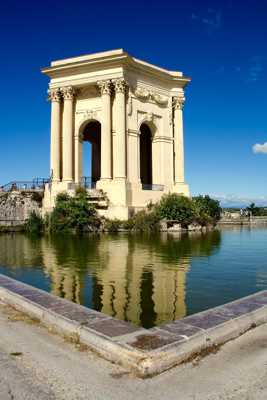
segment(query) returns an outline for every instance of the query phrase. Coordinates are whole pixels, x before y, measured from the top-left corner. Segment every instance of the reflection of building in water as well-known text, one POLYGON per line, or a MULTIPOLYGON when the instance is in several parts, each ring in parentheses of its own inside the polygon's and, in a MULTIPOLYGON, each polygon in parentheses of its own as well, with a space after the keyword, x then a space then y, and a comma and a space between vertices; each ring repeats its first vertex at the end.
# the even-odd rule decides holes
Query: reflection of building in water
POLYGON ((140 236, 122 235, 115 236, 105 235, 94 237, 41 238, 34 241, 22 235, 10 236, 4 235, 0 237, 0 265, 17 268, 21 277, 23 276, 23 268, 32 268, 44 266, 45 273, 51 278, 51 293, 75 302, 84 304, 114 317, 148 327, 160 324, 167 321, 178 319, 186 315, 186 275, 189 269, 191 258, 195 256, 206 256, 212 253, 220 244, 220 233, 216 232, 202 236, 187 237, 180 239, 167 234, 148 238, 140 236))
MULTIPOLYGON (((188 258, 184 258, 178 259, 176 264, 171 267, 164 265, 154 250, 144 246, 136 245, 122 237, 115 242, 104 239, 104 249, 108 252, 109 256, 108 262, 104 268, 99 268, 96 272, 94 282, 94 287, 100 295, 100 301, 102 306, 101 311, 117 318, 127 320, 136 324, 157 325, 165 321, 177 319, 182 317, 186 314, 185 295, 185 286, 186 274, 189 268, 189 262, 188 258)), ((103 251, 103 244, 101 240, 101 247, 103 251)))
POLYGON ((0 265, 7 266, 12 268, 21 267, 29 267, 29 268, 33 265, 41 265, 42 259, 40 252, 40 245, 39 240, 33 240, 28 237, 24 235, 19 233, 13 234, 0 234, 0 265))
POLYGON ((56 248, 52 246, 52 243, 50 239, 44 238, 42 241, 42 249, 43 261, 46 271, 50 277, 51 281, 51 292, 56 295, 67 299, 76 303, 80 304, 81 286, 81 280, 78 272, 68 266, 60 265, 57 254, 56 248))
MULTIPOLYGON (((85 271, 92 277, 92 296, 91 303, 94 308, 106 314, 123 320, 127 320, 139 325, 154 325, 166 321, 181 318, 186 314, 185 295, 185 280, 189 265, 188 258, 180 258, 175 265, 163 264, 161 258, 149 244, 137 243, 125 236, 118 236, 112 241, 109 236, 103 236, 99 242, 94 243, 95 249, 94 255, 88 251, 85 271), (92 262, 92 259, 97 259, 97 262, 92 262)), ((73 258, 68 247, 63 249, 50 239, 44 238, 42 244, 43 265, 51 280, 51 292, 59 296, 78 303, 83 303, 81 296, 86 297, 84 290, 84 276, 80 271, 79 259, 76 248, 76 261, 71 265, 73 258), (60 256, 64 250, 65 256, 60 256)))

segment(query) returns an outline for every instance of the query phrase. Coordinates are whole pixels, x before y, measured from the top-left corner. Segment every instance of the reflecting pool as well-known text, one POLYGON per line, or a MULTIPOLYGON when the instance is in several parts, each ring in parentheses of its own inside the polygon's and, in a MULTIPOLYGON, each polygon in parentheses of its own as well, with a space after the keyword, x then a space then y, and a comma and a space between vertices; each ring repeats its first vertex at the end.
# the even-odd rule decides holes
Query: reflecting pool
POLYGON ((0 234, 0 272, 69 300, 89 307, 120 319, 130 321, 135 324, 150 327, 219 305, 267 288, 267 228, 241 228, 237 227, 205 233, 182 234, 134 235, 125 234, 109 235, 36 237, 31 237, 21 234, 0 234))

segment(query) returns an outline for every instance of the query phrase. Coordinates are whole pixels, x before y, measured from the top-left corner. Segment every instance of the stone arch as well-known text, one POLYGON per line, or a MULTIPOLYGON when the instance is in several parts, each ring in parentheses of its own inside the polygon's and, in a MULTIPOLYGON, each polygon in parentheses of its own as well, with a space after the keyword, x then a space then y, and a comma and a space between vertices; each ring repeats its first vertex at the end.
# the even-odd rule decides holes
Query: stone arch
MULTIPOLYGON (((101 123, 99 120, 90 118, 83 121, 82 122, 79 128, 79 136, 81 143, 88 142, 91 144, 91 175, 90 179, 92 188, 99 179, 100 181, 101 173, 101 123)), ((82 175, 85 176, 85 172, 84 169, 82 175)), ((81 165, 83 162, 81 159, 81 165)))
POLYGON ((140 179, 144 189, 149 189, 152 184, 153 175, 152 170, 152 147, 153 133, 150 126, 147 122, 143 122, 140 126, 139 131, 140 136, 139 139, 140 164, 140 179))
POLYGON ((148 126, 150 130, 152 135, 152 140, 155 137, 157 129, 157 127, 154 121, 153 120, 153 116, 151 115, 147 115, 139 122, 138 129, 139 136, 141 132, 140 130, 142 125, 144 124, 148 126))

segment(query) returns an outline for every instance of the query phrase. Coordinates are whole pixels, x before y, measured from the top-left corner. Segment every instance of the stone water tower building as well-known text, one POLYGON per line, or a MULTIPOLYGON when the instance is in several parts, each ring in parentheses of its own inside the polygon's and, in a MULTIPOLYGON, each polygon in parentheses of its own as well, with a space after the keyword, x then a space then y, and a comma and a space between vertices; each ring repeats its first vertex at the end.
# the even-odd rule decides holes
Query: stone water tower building
POLYGON ((46 186, 44 201, 44 211, 49 211, 54 205, 56 194, 62 191, 73 192, 76 186, 84 185, 90 190, 105 192, 110 203, 104 214, 111 218, 127 219, 131 213, 143 208, 150 202, 157 202, 164 193, 174 192, 189 196, 189 189, 184 180, 183 111, 184 99, 184 88, 191 81, 180 72, 169 71, 135 58, 120 49, 51 62, 50 66, 41 70, 50 78, 49 89, 49 97, 51 101, 51 183, 46 186), (83 144, 86 140, 91 143, 91 167, 83 171, 83 144))

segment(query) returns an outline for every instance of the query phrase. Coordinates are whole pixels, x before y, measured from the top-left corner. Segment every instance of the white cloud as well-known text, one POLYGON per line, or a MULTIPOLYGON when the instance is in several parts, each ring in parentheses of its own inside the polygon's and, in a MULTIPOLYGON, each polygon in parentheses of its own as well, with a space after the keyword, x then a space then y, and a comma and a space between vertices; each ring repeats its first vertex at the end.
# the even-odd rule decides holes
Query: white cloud
POLYGON ((258 144, 258 143, 254 145, 253 146, 252 148, 254 153, 262 153, 266 154, 267 152, 267 142, 266 142, 262 144, 258 144))
POLYGON ((249 63, 248 72, 248 76, 247 81, 250 82, 256 82, 261 79, 262 76, 264 71, 264 64, 265 58, 260 56, 254 56, 250 58, 249 63))
POLYGON ((267 206, 267 196, 256 197, 252 197, 240 196, 232 194, 225 195, 211 194, 210 197, 220 201, 221 208, 222 207, 247 207, 249 204, 254 203, 258 206, 267 206))
POLYGON ((208 8, 205 12, 200 15, 201 14, 192 13, 191 15, 191 19, 197 21, 202 24, 207 26, 209 34, 216 30, 220 29, 222 25, 222 13, 221 9, 217 9, 208 8))

